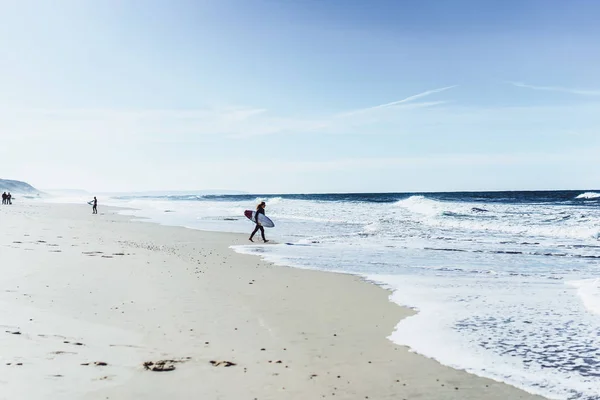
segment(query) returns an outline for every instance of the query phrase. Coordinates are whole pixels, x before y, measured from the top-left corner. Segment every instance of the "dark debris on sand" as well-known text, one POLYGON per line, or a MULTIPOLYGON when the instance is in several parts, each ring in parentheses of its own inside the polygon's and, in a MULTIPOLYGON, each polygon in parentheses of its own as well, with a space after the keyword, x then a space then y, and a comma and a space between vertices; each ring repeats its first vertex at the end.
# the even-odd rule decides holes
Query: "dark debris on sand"
POLYGON ((187 361, 191 359, 191 357, 186 357, 185 359, 181 359, 175 360, 174 359, 170 360, 148 361, 143 363, 144 368, 151 371, 158 372, 165 372, 172 371, 176 369, 175 364, 180 363, 187 361))
POLYGON ((237 364, 230 361, 219 361, 211 360, 210 363, 211 364, 216 367, 218 366, 222 366, 227 367, 236 366, 237 364))

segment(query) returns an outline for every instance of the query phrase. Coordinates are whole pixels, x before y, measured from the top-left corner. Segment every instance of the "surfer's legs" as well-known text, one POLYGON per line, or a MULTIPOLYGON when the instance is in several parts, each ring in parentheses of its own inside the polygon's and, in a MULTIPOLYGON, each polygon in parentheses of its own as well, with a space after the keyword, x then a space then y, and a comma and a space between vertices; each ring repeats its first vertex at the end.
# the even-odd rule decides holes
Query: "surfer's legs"
POLYGON ((257 224, 250 237, 249 240, 252 241, 254 236, 258 231, 259 229, 261 232, 261 236, 263 240, 263 241, 267 242, 264 232, 264 227, 261 226, 257 224))
POLYGON ((249 240, 252 241, 254 235, 258 232, 259 228, 263 228, 257 224, 255 227, 255 228, 251 234, 249 240))
POLYGON ((93 214, 97 214, 97 207, 95 206, 93 206, 93 214))

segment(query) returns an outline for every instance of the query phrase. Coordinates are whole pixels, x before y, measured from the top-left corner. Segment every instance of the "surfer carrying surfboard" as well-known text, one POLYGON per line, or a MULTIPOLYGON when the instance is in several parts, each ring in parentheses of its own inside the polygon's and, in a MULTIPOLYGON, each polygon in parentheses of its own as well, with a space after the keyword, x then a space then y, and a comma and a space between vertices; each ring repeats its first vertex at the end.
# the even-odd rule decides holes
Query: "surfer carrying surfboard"
POLYGON ((269 241, 265 238, 264 228, 260 222, 259 221, 259 214, 265 215, 265 211, 266 203, 263 201, 257 206, 256 211, 254 218, 254 222, 256 223, 255 229, 253 231, 249 239, 249 240, 253 242, 253 236, 260 230, 262 238, 265 243, 269 241))
POLYGON ((93 214, 97 214, 97 199, 95 196, 94 199, 88 203, 88 204, 92 205, 93 209, 93 214))

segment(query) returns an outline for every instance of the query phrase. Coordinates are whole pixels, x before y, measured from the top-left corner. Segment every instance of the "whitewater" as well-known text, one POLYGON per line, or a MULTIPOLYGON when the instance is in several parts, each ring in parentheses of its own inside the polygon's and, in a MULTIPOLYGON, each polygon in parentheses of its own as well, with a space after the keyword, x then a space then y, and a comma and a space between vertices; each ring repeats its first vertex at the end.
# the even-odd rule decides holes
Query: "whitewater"
POLYGON ((392 290, 391 301, 419 310, 416 315, 401 321, 390 335, 391 340, 444 364, 511 384, 537 394, 556 399, 600 399, 600 211, 600 191, 563 191, 559 192, 529 192, 295 195, 266 196, 254 195, 214 195, 164 196, 116 195, 104 199, 101 203, 132 208, 123 212, 159 223, 212 231, 250 232, 254 225, 243 216, 244 209, 253 209, 258 201, 267 201, 266 213, 277 225, 265 233, 277 244, 252 244, 233 247, 238 252, 258 255, 279 265, 355 274, 392 290))

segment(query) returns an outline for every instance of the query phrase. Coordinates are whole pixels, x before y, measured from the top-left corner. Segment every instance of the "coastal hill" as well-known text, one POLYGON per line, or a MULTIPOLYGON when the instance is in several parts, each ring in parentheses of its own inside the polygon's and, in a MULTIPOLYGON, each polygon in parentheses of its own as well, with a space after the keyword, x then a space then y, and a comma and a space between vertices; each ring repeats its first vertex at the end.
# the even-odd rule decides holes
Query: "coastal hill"
POLYGON ((0 179, 0 192, 9 192, 13 193, 22 194, 36 195, 41 194, 41 192, 29 184, 25 182, 19 181, 14 180, 0 179))

